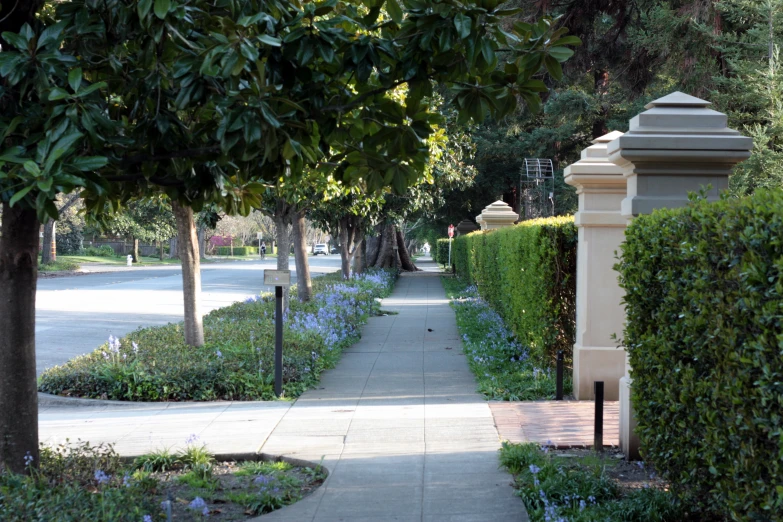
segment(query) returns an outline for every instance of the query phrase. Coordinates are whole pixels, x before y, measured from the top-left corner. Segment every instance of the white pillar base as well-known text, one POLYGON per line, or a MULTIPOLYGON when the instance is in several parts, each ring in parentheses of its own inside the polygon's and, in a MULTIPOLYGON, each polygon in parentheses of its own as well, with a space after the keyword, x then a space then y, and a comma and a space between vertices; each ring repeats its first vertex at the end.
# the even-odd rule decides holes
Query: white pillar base
POLYGON ((626 353, 622 348, 608 347, 582 346, 576 343, 573 349, 573 392, 576 400, 594 400, 594 381, 604 381, 604 387, 605 401, 619 401, 619 381, 626 374, 625 365, 626 353))
POLYGON ((632 380, 627 376, 620 379, 619 434, 619 442, 621 450, 629 460, 637 460, 640 458, 639 449, 639 440, 635 433, 636 429, 636 422, 634 410, 631 401, 630 395, 632 380))

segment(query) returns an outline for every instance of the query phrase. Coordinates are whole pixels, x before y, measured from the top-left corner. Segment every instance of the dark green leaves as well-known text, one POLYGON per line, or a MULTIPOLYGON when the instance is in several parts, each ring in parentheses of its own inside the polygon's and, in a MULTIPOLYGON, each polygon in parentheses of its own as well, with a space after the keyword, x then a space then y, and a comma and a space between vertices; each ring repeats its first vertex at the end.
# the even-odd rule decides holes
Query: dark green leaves
POLYGON ((399 25, 402 21, 403 17, 403 13, 398 0, 386 0, 385 4, 387 12, 394 22, 399 25))
POLYGON ((472 20, 467 16, 461 13, 460 13, 455 16, 454 21, 454 25, 457 30, 459 38, 466 38, 470 35, 471 31, 472 20))
MULTIPOLYGON (((156 16, 160 19, 164 19, 169 11, 171 7, 171 0, 154 0, 154 12, 156 16)), ((141 13, 141 4, 138 9, 141 13)))

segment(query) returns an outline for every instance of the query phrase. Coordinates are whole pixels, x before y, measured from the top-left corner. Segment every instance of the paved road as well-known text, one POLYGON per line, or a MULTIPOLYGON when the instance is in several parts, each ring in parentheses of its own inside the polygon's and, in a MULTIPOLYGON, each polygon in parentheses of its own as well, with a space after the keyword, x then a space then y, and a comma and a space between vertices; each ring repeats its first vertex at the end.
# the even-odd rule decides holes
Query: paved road
MULTIPOLYGON (((121 336, 141 326, 158 325, 181 321, 183 316, 181 267, 173 265, 139 268, 95 266, 86 268, 102 273, 39 280, 37 293, 36 334, 37 368, 38 375, 46 368, 62 363, 75 356, 92 351, 107 339, 109 335, 121 336)), ((202 265, 202 311, 205 313, 270 289, 261 285, 263 269, 276 269, 276 259, 267 259, 206 264, 202 265)), ((339 255, 310 257, 312 275, 336 271, 340 266, 339 255)), ((294 261, 291 257, 292 279, 295 283, 294 261)))

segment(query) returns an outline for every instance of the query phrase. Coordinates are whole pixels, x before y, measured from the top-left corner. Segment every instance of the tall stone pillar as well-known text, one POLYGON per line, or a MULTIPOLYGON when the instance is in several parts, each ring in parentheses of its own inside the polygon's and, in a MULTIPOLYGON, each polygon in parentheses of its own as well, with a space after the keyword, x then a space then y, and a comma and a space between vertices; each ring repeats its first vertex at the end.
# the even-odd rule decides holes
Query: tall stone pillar
POLYGON ((626 180, 620 167, 610 162, 607 153, 607 144, 623 134, 615 131, 597 138, 591 146, 582 151, 581 159, 564 170, 565 183, 576 187, 579 200, 579 209, 575 216, 575 223, 578 229, 576 313, 576 342, 573 349, 573 387, 576 400, 593 399, 594 381, 604 381, 606 400, 619 400, 619 380, 625 375, 625 351, 618 347, 613 335, 622 336, 624 313, 621 303, 623 292, 618 283, 613 267, 616 261, 615 254, 623 240, 627 221, 621 214, 621 204, 626 195, 626 180))
POLYGON ((499 199, 486 207, 479 216, 476 217, 476 221, 480 226, 482 231, 504 228, 513 225, 519 219, 519 215, 513 211, 509 205, 499 199))
MULTIPOLYGON (((751 138, 741 136, 738 131, 728 128, 726 115, 708 108, 709 102, 679 92, 675 92, 644 106, 648 110, 631 119, 629 131, 608 145, 609 160, 623 169, 623 175, 628 179, 627 196, 622 202, 622 215, 629 220, 638 215, 651 213, 655 209, 687 206, 689 192, 697 192, 711 186, 706 193, 709 200, 718 200, 720 192, 728 188, 728 178, 733 166, 749 157, 753 144, 751 138)), ((635 419, 630 398, 632 375, 630 366, 626 361, 626 373, 620 383, 620 445, 627 457, 638 457, 639 443, 634 433, 635 419)))

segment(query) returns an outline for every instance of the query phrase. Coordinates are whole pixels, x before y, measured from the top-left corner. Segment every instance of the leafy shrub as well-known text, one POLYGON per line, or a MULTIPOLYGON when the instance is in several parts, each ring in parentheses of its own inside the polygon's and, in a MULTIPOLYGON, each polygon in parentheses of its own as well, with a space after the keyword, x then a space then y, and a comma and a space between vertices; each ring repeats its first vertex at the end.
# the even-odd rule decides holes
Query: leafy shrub
POLYGON ((547 521, 595 522, 613 521, 632 522, 681 522, 692 519, 676 497, 663 489, 651 487, 629 491, 619 486, 607 473, 607 469, 618 463, 609 458, 603 459, 595 457, 557 456, 550 454, 548 446, 540 447, 533 443, 515 444, 504 442, 500 451, 500 464, 514 475, 518 494, 523 499, 532 522, 547 521))
POLYGON ((449 239, 438 239, 431 249, 432 257, 435 262, 444 266, 448 264, 449 256, 449 239))
MULTIPOLYGON (((233 246, 233 256, 239 256, 258 255, 258 247, 248 246, 233 246)), ((221 246, 217 248, 217 255, 226 256, 232 255, 232 248, 229 246, 221 246)))
POLYGON ((642 451, 667 478, 678 495, 700 509, 738 520, 783 520, 783 384, 783 358, 780 351, 783 302, 783 241, 783 191, 758 193, 750 198, 712 203, 698 202, 681 209, 660 211, 635 218, 626 235, 618 268, 628 316, 624 339, 632 367, 632 394, 642 451))
POLYGON ((575 340, 575 312, 577 231, 572 217, 554 217, 527 221, 508 228, 487 232, 476 232, 456 238, 452 247, 452 260, 460 277, 477 286, 480 294, 502 317, 507 325, 522 343, 530 348, 532 357, 545 367, 554 363, 557 351, 562 350, 569 360, 575 340))
POLYGON ((107 245, 101 245, 100 247, 90 246, 83 250, 83 254, 87 256, 100 257, 113 257, 116 255, 114 250, 111 246, 107 245))
MULTIPOLYGON (((141 401, 273 400, 274 374, 274 297, 267 295, 251 297, 247 301, 216 310, 204 317, 205 346, 195 347, 185 345, 182 323, 139 329, 122 339, 110 338, 110 342, 92 352, 45 371, 40 378, 39 391, 89 398, 141 401)), ((314 298, 306 304, 291 298, 284 334, 283 387, 286 397, 295 397, 317 383, 321 372, 335 364, 342 349, 354 343, 359 337, 359 328, 370 314, 379 310, 376 298, 388 295, 394 285, 394 271, 370 271, 350 281, 343 281, 339 272, 313 279, 314 298)))

